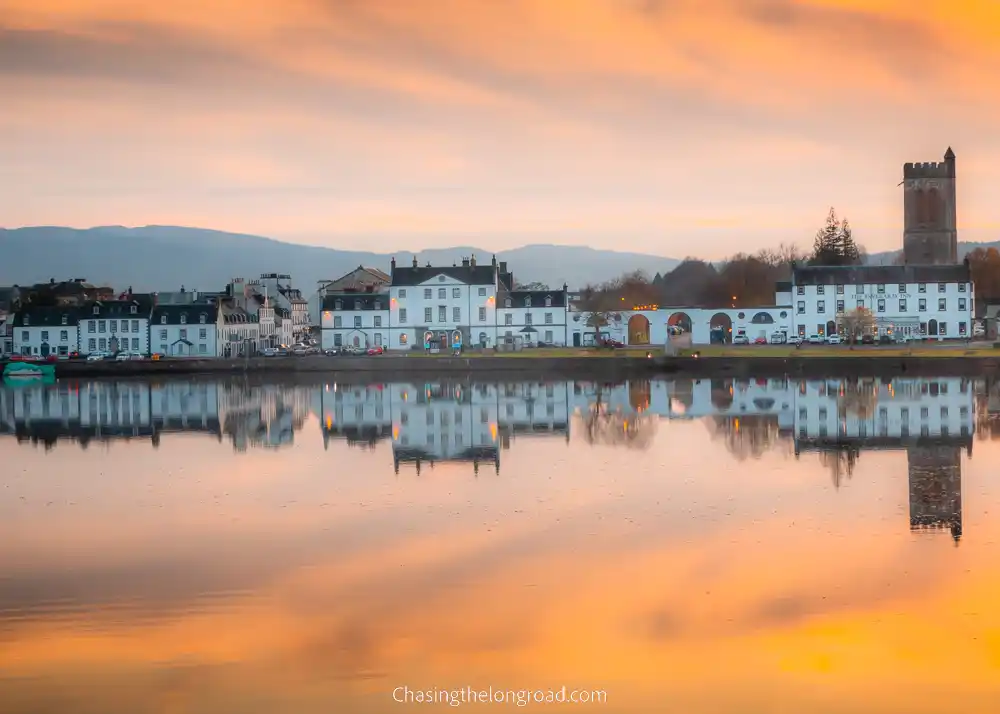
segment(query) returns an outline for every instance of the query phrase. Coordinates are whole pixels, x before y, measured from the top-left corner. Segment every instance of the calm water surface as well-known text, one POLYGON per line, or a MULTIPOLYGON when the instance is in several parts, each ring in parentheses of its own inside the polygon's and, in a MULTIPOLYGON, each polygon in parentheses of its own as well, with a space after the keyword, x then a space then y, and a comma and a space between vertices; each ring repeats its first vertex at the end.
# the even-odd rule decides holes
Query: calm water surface
MULTIPOLYGON (((407 383, 249 386, 241 382, 100 382, 0 390, 0 708, 5 712, 100 714, 452 711, 446 704, 395 703, 394 689, 604 690, 605 704, 529 705, 530 710, 715 713, 995 712, 1000 705, 1000 447, 992 440, 999 401, 991 384, 955 378, 852 383, 786 380, 644 382, 613 386, 568 382, 508 384, 407 383)), ((462 704, 477 711, 524 711, 513 705, 462 704)))

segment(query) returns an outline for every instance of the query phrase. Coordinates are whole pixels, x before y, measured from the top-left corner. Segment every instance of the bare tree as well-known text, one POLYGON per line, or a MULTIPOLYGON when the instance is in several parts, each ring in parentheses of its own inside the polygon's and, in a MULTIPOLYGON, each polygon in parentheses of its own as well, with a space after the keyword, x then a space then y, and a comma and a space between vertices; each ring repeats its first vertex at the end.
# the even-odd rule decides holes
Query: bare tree
POLYGON ((848 340, 853 343, 863 334, 873 332, 876 324, 876 320, 872 312, 868 308, 860 307, 842 314, 838 318, 838 329, 842 332, 846 333, 848 340))

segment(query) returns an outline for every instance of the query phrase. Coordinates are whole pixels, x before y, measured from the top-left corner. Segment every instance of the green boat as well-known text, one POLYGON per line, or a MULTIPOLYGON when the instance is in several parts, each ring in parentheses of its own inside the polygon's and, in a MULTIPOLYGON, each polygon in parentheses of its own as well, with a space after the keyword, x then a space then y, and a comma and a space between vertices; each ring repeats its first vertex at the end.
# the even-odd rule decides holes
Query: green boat
POLYGON ((5 382, 35 382, 39 381, 48 382, 54 382, 56 377, 55 372, 55 366, 51 364, 45 364, 22 362, 10 362, 5 367, 3 371, 3 378, 5 382))

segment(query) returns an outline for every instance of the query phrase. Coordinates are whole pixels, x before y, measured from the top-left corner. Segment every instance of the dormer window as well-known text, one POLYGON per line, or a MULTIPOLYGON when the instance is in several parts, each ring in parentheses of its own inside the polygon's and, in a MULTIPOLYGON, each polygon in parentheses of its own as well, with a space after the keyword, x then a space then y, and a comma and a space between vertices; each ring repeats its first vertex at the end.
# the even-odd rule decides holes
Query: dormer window
POLYGON ((505 298, 505 306, 506 308, 510 308, 512 306, 512 302, 511 299, 507 298, 506 300, 505 298))
POLYGON ((161 315, 160 322, 160 324, 167 324, 167 316, 165 315, 161 315))
POLYGON ((381 304, 378 300, 373 303, 373 309, 376 310, 381 310, 381 304))
POLYGON ((336 300, 334 305, 334 309, 337 310, 341 310, 342 308, 342 301, 340 300, 336 300))
POLYGON ((531 306, 531 300, 530 296, 526 297, 525 298, 524 303, 526 307, 530 308, 531 306))
POLYGON ((30 323, 30 319, 29 317, 26 313, 23 318, 23 324, 27 327, 30 323))
POLYGON ((68 323, 68 316, 64 315, 61 318, 61 324, 63 325, 67 325, 68 323))
POLYGON ((135 304, 130 307, 130 313, 133 314, 137 314, 138 310, 138 308, 135 304))
POLYGON ((93 313, 94 315, 98 315, 100 314, 100 310, 99 306, 94 306, 93 309, 93 313))
POLYGON ((187 322, 187 316, 185 315, 181 315, 180 318, 180 323, 182 324, 186 324, 187 322))
POLYGON ((362 301, 358 300, 356 300, 354 304, 354 309, 357 310, 361 310, 362 308, 362 301))
POLYGON ((547 307, 551 307, 552 305, 552 300, 551 296, 546 296, 545 301, 545 306, 547 307))
POLYGON ((205 313, 201 313, 199 316, 199 323, 202 324, 206 324, 207 320, 207 317, 205 313))

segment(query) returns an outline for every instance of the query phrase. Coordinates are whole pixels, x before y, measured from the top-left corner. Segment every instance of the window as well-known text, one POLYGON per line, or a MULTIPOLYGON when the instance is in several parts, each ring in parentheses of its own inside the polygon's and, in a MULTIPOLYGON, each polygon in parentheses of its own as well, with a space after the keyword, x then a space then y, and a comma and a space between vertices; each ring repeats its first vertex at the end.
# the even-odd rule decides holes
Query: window
POLYGON ((207 354, 207 345, 203 343, 199 343, 199 353, 202 354, 207 354))
POLYGON ((947 324, 946 322, 942 322, 940 323, 939 324, 939 335, 944 336, 947 334, 947 324))
POLYGON ((167 330, 160 330, 159 333, 159 337, 160 341, 166 341, 168 338, 168 334, 167 330))
POLYGON ((68 341, 68 331, 66 330, 61 330, 60 333, 60 341, 64 342, 68 341))
POLYGON ((824 300, 820 300, 818 301, 817 302, 817 313, 822 314, 826 313, 825 312, 825 302, 824 300))
POLYGON ((26 331, 22 331, 22 342, 30 342, 29 331, 24 330, 26 331))
POLYGON ((816 286, 816 291, 818 295, 823 295, 825 292, 825 286, 821 285, 816 286))
POLYGON ((441 299, 446 299, 447 292, 447 288, 439 288, 438 293, 438 298, 441 299))
POLYGON ((843 313, 845 309, 845 305, 843 300, 837 300, 836 303, 836 310, 838 314, 839 314, 843 313))
POLYGON ((438 322, 442 323, 447 322, 447 306, 438 306, 438 322))
POLYGON ((362 317, 360 316, 355 316, 354 319, 354 327, 357 328, 361 328, 362 326, 362 317))
POLYGON ((377 311, 381 310, 381 302, 377 300, 373 302, 373 309, 377 311))
POLYGON ((374 342, 376 346, 382 346, 382 334, 380 333, 375 333, 374 338, 374 342))
POLYGON ((340 310, 343 308, 343 304, 341 300, 336 300, 334 303, 334 309, 336 310, 340 310))
POLYGON ((530 312, 526 312, 525 317, 525 325, 531 325, 533 324, 532 319, 532 315, 530 312))
POLYGON ((513 315, 509 313, 508 312, 505 316, 505 325, 509 325, 508 326, 513 324, 513 315))
POLYGON ((139 338, 132 338, 131 343, 132 349, 134 352, 138 352, 140 348, 139 343, 139 338))
MULTIPOLYGON (((199 316, 199 323, 202 324, 206 324, 207 322, 207 318, 206 314, 202 313, 199 316)), ((137 321, 135 321, 134 327, 133 331, 137 331, 135 328, 136 324, 137 326, 137 321)))
POLYGON ((966 335, 967 331, 967 323, 963 321, 959 323, 959 335, 966 335))
POLYGON ((964 298, 959 298, 958 305, 959 312, 960 311, 965 311, 966 309, 966 299, 964 298))
POLYGON ((99 327, 98 331, 101 333, 105 333, 106 332, 107 322, 103 320, 102 320, 98 322, 99 327))
POLYGON ((88 340, 88 352, 94 352, 96 349, 96 341, 93 337, 88 340))
POLYGON ((546 324, 553 324, 553 313, 549 312, 546 312, 544 317, 545 323, 546 324))
POLYGON ((431 299, 432 297, 432 289, 428 288, 425 288, 423 292, 424 299, 431 299))
POLYGON ((399 344, 404 346, 407 345, 408 341, 408 335, 405 333, 400 333, 399 338, 399 344))
POLYGON ((458 323, 461 321, 461 308, 457 307, 453 307, 453 322, 458 323))
POLYGON ((918 301, 918 311, 923 312, 925 312, 927 308, 926 303, 926 298, 920 298, 918 301))
POLYGON ((185 329, 180 329, 179 332, 179 338, 183 340, 187 340, 187 330, 185 329))
POLYGON ((67 325, 68 323, 68 316, 64 315, 61 318, 61 324, 63 325, 67 325))
POLYGON ((427 307, 424 311, 424 321, 427 323, 431 323, 433 318, 432 317, 432 308, 427 307))
POLYGON ((946 311, 946 298, 940 298, 938 302, 938 310, 944 312, 942 311, 946 311))
POLYGON ((479 320, 480 322, 484 322, 486 319, 486 308, 481 306, 478 310, 479 320))
POLYGON ((864 285, 860 284, 855 285, 855 294, 860 295, 864 294, 864 285))
POLYGON ((444 275, 439 275, 438 278, 439 282, 444 282, 446 278, 445 277, 444 275))
POLYGON ((531 298, 532 297, 528 296, 524 298, 524 304, 526 308, 530 308, 531 306, 531 298))
POLYGON ((92 310, 93 314, 97 315, 100 314, 100 307, 95 305, 92 310))
POLYGON ((354 303, 354 308, 355 310, 359 310, 363 309, 363 304, 361 300, 355 300, 354 303))
POLYGON ((338 333, 334 335, 334 347, 338 347, 342 346, 342 335, 338 333))
POLYGON ((863 309, 865 306, 864 300, 857 300, 856 303, 856 309, 863 309))
POLYGON ((836 292, 839 296, 840 295, 844 294, 844 285, 837 285, 836 288, 836 292))
POLYGON ((478 290, 478 295, 481 297, 485 297, 487 294, 487 289, 484 287, 480 287, 478 290))
POLYGON ((544 334, 544 341, 547 343, 551 344, 553 341, 553 331, 549 330, 547 330, 544 334))
POLYGON ((461 296, 461 289, 457 287, 452 289, 452 297, 455 298, 460 298, 461 296))
POLYGON ((799 285, 798 287, 797 285, 797 294, 800 295, 804 295, 804 286, 799 285))
POLYGON ((399 299, 405 299, 406 297, 406 289, 399 289, 398 291, 398 295, 399 299))
POLYGON ((112 333, 116 333, 117 331, 118 324, 117 320, 111 320, 109 321, 110 327, 110 332, 112 333))
POLYGON ((942 293, 946 292, 946 284, 942 282, 943 283, 938 283, 938 293, 942 293))
POLYGON ((798 301, 797 306, 797 314, 804 314, 805 312, 805 302, 803 301, 798 301))
POLYGON ((106 351, 107 349, 107 339, 105 338, 100 338, 99 341, 99 350, 102 351, 106 351))
POLYGON ((381 323, 381 316, 374 316, 373 319, 373 325, 375 328, 379 328, 382 326, 381 323))
POLYGON ((552 305, 552 299, 550 296, 546 296, 545 301, 545 306, 547 307, 551 307, 552 305))
POLYGON ((906 312, 907 310, 907 300, 904 298, 900 298, 899 301, 899 311, 902 312, 906 312))
POLYGON ((512 305, 512 303, 511 299, 507 298, 504 303, 504 304, 506 308, 510 308, 512 305))
POLYGON ((959 283, 958 286, 958 291, 962 293, 966 292, 967 288, 967 284, 965 283, 959 283))
POLYGON ((898 292, 901 293, 905 293, 906 291, 906 285, 902 283, 898 284, 898 292))
POLYGON ((877 287, 877 293, 880 294, 884 294, 885 292, 885 284, 878 284, 877 287))
POLYGON ((138 312, 138 308, 136 305, 132 305, 131 307, 130 305, 130 313, 133 314, 137 314, 138 312))
POLYGON ((406 308, 399 308, 398 318, 400 323, 405 324, 407 320, 407 312, 406 308))
POLYGON ((91 320, 92 321, 87 321, 88 323, 88 333, 94 333, 96 330, 96 324, 95 322, 91 320))
POLYGON ((340 316, 335 316, 334 319, 334 328, 341 328, 342 326, 342 317, 340 316))
POLYGON ((886 303, 885 299, 878 299, 877 304, 877 311, 881 313, 885 312, 886 303))
POLYGON ((918 286, 918 292, 921 293, 926 293, 926 287, 927 289, 926 283, 919 283, 918 286))
POLYGON ((207 329, 203 328, 199 330, 199 340, 203 340, 207 339, 207 329))

